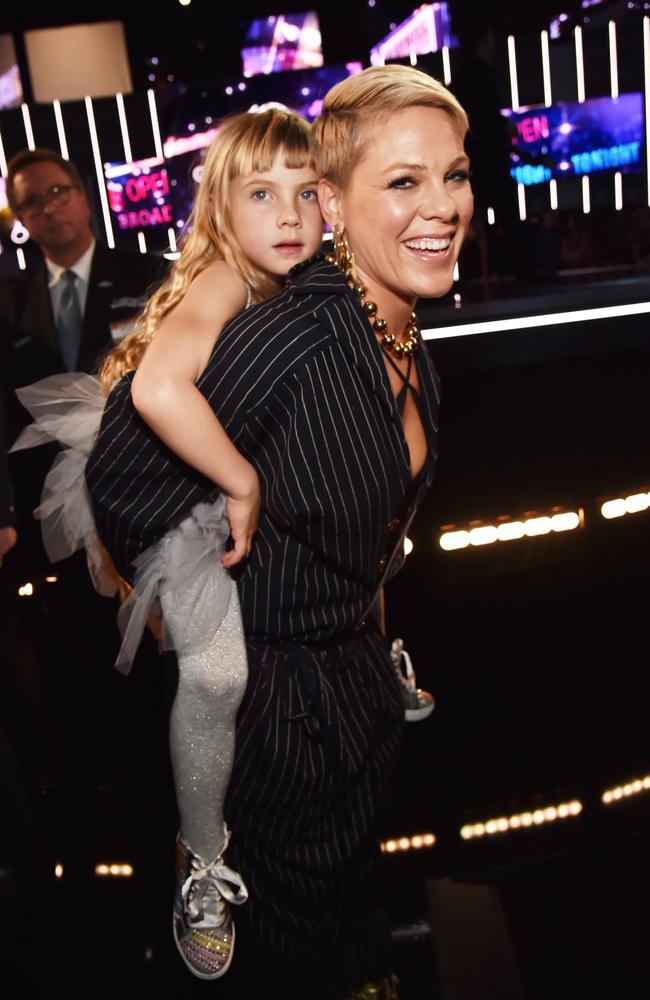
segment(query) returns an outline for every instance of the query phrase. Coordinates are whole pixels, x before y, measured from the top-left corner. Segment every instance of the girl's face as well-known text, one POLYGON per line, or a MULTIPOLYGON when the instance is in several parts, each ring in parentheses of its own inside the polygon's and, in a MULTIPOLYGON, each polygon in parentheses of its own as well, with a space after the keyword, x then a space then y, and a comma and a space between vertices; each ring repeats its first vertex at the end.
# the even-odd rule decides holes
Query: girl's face
POLYGON ((242 251, 249 261, 270 275, 282 278, 296 264, 311 257, 322 245, 323 222, 317 198, 317 177, 312 167, 292 168, 285 167, 283 154, 279 154, 270 170, 238 177, 232 181, 229 209, 232 227, 242 251))

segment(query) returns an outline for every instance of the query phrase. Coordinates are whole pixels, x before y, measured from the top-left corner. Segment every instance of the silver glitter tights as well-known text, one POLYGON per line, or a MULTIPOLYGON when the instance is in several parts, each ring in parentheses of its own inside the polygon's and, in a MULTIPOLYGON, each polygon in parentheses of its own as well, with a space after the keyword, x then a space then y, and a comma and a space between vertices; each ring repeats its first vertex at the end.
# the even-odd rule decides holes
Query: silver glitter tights
POLYGON ((214 571, 207 580, 193 581, 182 590, 161 595, 164 619, 178 653, 178 686, 170 721, 170 748, 182 834, 193 852, 209 863, 219 856, 224 844, 223 806, 233 762, 236 715, 247 681, 246 651, 236 586, 218 561, 214 571), (210 588, 219 588, 230 587, 230 600, 224 620, 209 642, 193 649, 191 630, 197 606, 209 607, 210 588), (194 592, 200 587, 200 595, 194 592))

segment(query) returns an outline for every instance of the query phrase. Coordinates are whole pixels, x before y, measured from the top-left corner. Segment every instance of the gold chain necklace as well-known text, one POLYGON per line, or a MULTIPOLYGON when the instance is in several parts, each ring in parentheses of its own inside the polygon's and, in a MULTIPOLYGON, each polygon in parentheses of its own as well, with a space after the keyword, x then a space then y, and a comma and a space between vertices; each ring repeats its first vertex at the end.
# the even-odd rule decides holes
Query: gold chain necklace
POLYGON ((334 264, 344 275, 350 288, 355 292, 366 315, 371 319, 374 330, 381 339, 381 345, 388 353, 392 352, 398 357, 405 357, 414 353, 419 346, 419 330, 417 325, 415 313, 411 313, 403 332, 402 339, 397 340, 395 336, 388 331, 387 321, 377 315, 377 305, 366 298, 367 290, 363 284, 357 280, 354 275, 353 258, 343 234, 335 228, 334 235, 334 252, 326 255, 325 260, 329 263, 334 264))

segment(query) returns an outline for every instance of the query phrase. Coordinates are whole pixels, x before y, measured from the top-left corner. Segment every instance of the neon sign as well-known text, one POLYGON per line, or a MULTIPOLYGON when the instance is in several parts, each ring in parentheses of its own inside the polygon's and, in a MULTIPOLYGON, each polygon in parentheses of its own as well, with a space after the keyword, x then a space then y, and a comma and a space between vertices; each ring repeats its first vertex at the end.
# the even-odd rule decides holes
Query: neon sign
POLYGON ((161 161, 150 161, 146 164, 128 164, 121 166, 112 166, 106 169, 109 204, 120 230, 124 231, 162 226, 168 226, 173 223, 172 206, 170 200, 170 188, 167 170, 161 165, 161 161))

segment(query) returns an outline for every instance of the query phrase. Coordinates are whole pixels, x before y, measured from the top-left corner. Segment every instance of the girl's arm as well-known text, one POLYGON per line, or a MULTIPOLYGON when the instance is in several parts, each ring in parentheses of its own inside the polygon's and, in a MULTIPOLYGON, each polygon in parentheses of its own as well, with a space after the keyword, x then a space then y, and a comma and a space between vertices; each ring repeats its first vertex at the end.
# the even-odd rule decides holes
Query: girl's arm
POLYGON ((227 497, 226 504, 234 546, 221 560, 226 567, 233 566, 249 553, 259 514, 259 484, 257 475, 251 464, 241 455, 228 436, 208 403, 195 384, 206 365, 220 331, 246 304, 246 289, 242 280, 223 262, 216 262, 205 269, 192 283, 184 298, 162 321, 156 335, 149 344, 132 381, 132 401, 141 417, 171 450, 217 485, 227 497))

